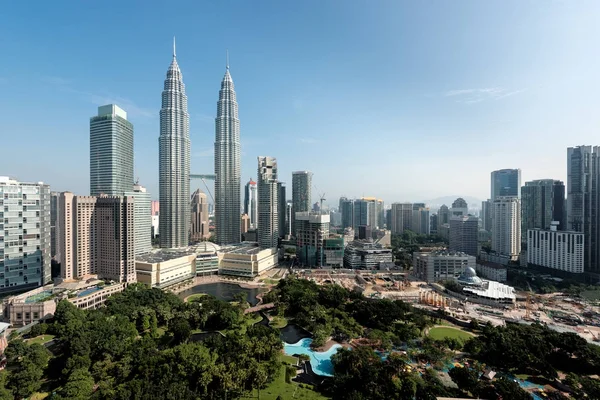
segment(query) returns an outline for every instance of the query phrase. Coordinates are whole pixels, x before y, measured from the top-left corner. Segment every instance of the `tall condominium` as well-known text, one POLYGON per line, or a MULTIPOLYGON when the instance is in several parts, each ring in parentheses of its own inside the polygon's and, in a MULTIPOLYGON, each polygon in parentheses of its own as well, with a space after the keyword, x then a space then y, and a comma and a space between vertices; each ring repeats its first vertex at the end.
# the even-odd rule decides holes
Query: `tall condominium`
POLYGON ((292 173, 292 196, 293 208, 292 217, 293 235, 295 235, 296 226, 295 221, 295 212, 310 212, 312 195, 312 172, 306 171, 296 171, 292 173))
POLYGON ((535 265, 569 272, 570 273, 584 273, 585 238, 583 233, 567 231, 557 231, 558 221, 552 222, 549 230, 545 229, 531 229, 527 231, 527 262, 535 265))
POLYGON ((412 222, 412 203, 393 203, 391 206, 391 230, 393 234, 402 234, 405 230, 410 229, 412 222))
POLYGON ((455 251, 462 252, 475 257, 478 255, 478 243, 479 221, 477 217, 464 215, 450 218, 449 247, 449 251, 455 251))
POLYGON ((258 204, 257 199, 257 183, 251 179, 245 184, 244 197, 244 206, 243 213, 248 215, 250 220, 250 224, 252 228, 256 228, 257 224, 257 208, 258 204))
POLYGON ((354 226, 353 222, 353 218, 354 200, 345 197, 341 197, 339 201, 339 207, 341 215, 342 223, 342 228, 348 228, 354 226))
POLYGON ((527 234, 528 230, 536 228, 546 230, 550 229, 552 221, 558 222, 557 228, 560 230, 566 230, 566 225, 564 221, 565 207, 565 187, 562 181, 550 179, 544 179, 527 182, 521 189, 522 238, 522 243, 527 243, 527 234))
POLYGON ((191 242, 196 242, 208 239, 210 237, 209 228, 209 216, 207 195, 198 188, 191 196, 191 215, 190 236, 191 242))
POLYGON ((491 199, 487 199, 489 200, 482 201, 482 206, 481 213, 480 217, 482 221, 482 228, 488 232, 491 232, 492 226, 492 203, 491 199))
MULTIPOLYGON (((162 95, 162 107, 160 111, 159 168, 159 198, 160 202, 159 223, 160 247, 165 248, 176 248, 188 246, 190 215, 189 201, 190 197, 190 149, 189 116, 187 108, 187 98, 181 72, 177 62, 175 49, 174 45, 173 52, 173 58, 167 72, 162 95)), ((236 227, 240 224, 236 221, 236 227)))
POLYGON ((384 214, 383 216, 384 211, 383 209, 384 205, 383 200, 379 199, 375 197, 362 197, 361 201, 362 200, 373 204, 369 208, 369 216, 368 218, 369 222, 368 224, 372 230, 379 228, 383 228, 383 222, 384 214))
POLYGON ((152 249, 152 231, 151 198, 145 187, 137 183, 129 190, 124 192, 124 196, 134 197, 134 246, 135 250, 134 255, 138 255, 150 252, 152 249))
POLYGON ((491 200, 494 201, 497 197, 502 196, 520 197, 521 181, 521 169, 503 169, 491 172, 491 200))
POLYGON ((232 244, 239 243, 241 239, 240 213, 241 209, 240 199, 241 179, 240 123, 238 116, 238 105, 236 99, 236 93, 234 89, 234 84, 229 71, 229 65, 227 64, 225 74, 221 84, 217 106, 217 115, 215 121, 215 141, 214 152, 215 174, 215 218, 216 240, 218 244, 232 244))
POLYGON ((56 192, 50 192, 50 218, 51 240, 51 257, 53 258, 56 256, 57 252, 58 220, 58 201, 60 193, 56 192))
POLYGON ((278 182, 278 220, 279 218, 278 225, 279 237, 284 238, 286 234, 285 230, 286 224, 286 187, 284 182, 278 182))
POLYGON ((51 282, 51 219, 50 186, 42 183, 35 183, 20 182, 8 177, 0 176, 0 293, 15 291, 43 285, 51 282))
POLYGON ((586 272, 600 272, 600 244, 599 240, 600 220, 600 196, 599 180, 600 172, 600 146, 580 146, 576 147, 568 147, 567 153, 567 230, 584 233, 584 249, 585 253, 584 262, 584 268, 586 272))
POLYGON ((324 260, 324 240, 329 237, 330 217, 328 214, 323 214, 320 212, 298 212, 295 217, 299 227, 297 234, 297 256, 302 266, 314 267, 325 265, 324 260))
POLYGON ((127 196, 77 196, 69 192, 65 192, 60 194, 59 203, 59 249, 61 268, 61 278, 68 280, 85 277, 89 275, 97 275, 102 279, 108 279, 120 282, 136 282, 135 261, 135 201, 133 197, 127 196))
POLYGON ((353 230, 358 234, 360 226, 371 226, 373 219, 375 216, 375 203, 367 200, 362 199, 360 200, 355 200, 353 206, 353 230))
POLYGON ((109 104, 98 108, 98 115, 90 118, 90 194, 94 196, 105 194, 110 196, 121 195, 126 191, 130 191, 134 181, 134 151, 133 126, 127 119, 127 113, 117 105, 109 104))
POLYGON ((503 196, 499 196, 493 202, 492 233, 491 250, 501 255, 507 256, 513 260, 518 258, 521 248, 521 223, 520 202, 517 197, 503 196))
POLYGON ((278 200, 277 163, 276 158, 272 157, 258 156, 258 243, 261 248, 274 248, 278 246, 279 232, 278 213, 279 205, 278 200))
POLYGON ((425 203, 414 203, 412 211, 412 218, 410 228, 412 231, 418 234, 426 235, 430 234, 430 217, 429 208, 425 207, 425 203))

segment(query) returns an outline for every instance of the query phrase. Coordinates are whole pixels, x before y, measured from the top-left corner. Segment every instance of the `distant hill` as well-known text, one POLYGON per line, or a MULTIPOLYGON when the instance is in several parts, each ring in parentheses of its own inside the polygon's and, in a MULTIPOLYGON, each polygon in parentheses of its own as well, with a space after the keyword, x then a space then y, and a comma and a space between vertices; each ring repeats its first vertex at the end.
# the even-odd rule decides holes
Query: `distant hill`
POLYGON ((467 202, 469 209, 480 209, 482 200, 471 196, 452 195, 454 196, 449 196, 439 197, 434 199, 426 200, 425 203, 433 210, 437 210, 440 206, 444 204, 450 208, 452 204, 457 198, 461 197, 467 202))

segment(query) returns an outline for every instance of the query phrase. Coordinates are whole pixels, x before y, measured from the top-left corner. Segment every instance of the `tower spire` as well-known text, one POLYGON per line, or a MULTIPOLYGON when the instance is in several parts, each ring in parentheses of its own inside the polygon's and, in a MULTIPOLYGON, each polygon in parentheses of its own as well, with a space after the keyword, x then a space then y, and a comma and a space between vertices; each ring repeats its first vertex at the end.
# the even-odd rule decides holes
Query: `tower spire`
POLYGON ((176 40, 174 35, 173 40, 173 58, 176 58, 176 40))
POLYGON ((226 51, 226 69, 229 70, 229 57, 228 48, 226 51))

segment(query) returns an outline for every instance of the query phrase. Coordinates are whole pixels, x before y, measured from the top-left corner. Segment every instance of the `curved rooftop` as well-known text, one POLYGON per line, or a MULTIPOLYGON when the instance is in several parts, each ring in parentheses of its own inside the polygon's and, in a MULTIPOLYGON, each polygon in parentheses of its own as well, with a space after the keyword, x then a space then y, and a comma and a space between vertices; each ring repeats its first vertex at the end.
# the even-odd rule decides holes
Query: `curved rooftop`
POLYGON ((220 246, 212 242, 208 241, 204 241, 195 245, 195 252, 198 253, 215 253, 221 250, 220 246))
POLYGON ((472 286, 479 286, 483 285, 483 283, 482 279, 478 277, 475 270, 471 267, 467 267, 465 270, 458 279, 458 282, 465 285, 472 286))

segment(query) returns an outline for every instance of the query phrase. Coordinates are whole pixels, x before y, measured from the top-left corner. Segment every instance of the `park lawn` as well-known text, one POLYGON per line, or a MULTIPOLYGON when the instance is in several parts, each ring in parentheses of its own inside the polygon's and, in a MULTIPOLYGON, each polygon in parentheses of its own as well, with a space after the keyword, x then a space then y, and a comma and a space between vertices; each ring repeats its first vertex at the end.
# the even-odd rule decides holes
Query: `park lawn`
POLYGON ((274 316, 270 322, 269 326, 279 329, 284 328, 288 323, 287 319, 284 317, 278 316, 274 316))
POLYGON ((30 398, 28 399, 33 400, 42 400, 48 397, 49 395, 49 393, 45 392, 37 392, 33 394, 32 394, 30 398))
POLYGON ((187 302, 191 302, 191 301, 199 299, 205 296, 207 296, 207 294, 203 293, 195 293, 197 294, 193 294, 185 298, 186 303, 187 302))
POLYGON ((279 361, 285 362, 292 365, 297 365, 298 361, 298 358, 293 356, 290 356, 285 354, 281 354, 279 358, 281 360, 279 361))
POLYGON ((458 328, 450 327, 441 327, 437 326, 439 327, 434 327, 429 330, 429 336, 433 339, 437 340, 441 340, 447 337, 458 339, 467 340, 473 337, 474 335, 468 332, 462 330, 458 328))
POLYGON ((46 335, 41 335, 34 338, 24 340, 30 345, 35 343, 42 344, 42 345, 54 339, 55 335, 44 334, 46 335))
MULTIPOLYGON (((260 391, 260 400, 276 400, 279 395, 284 399, 324 400, 329 398, 307 387, 310 385, 302 385, 306 387, 300 387, 298 383, 294 382, 288 384, 285 381, 285 366, 281 365, 279 376, 264 389, 260 391)), ((252 400, 257 399, 258 394, 257 390, 253 390, 248 396, 240 398, 243 400, 252 400)))

